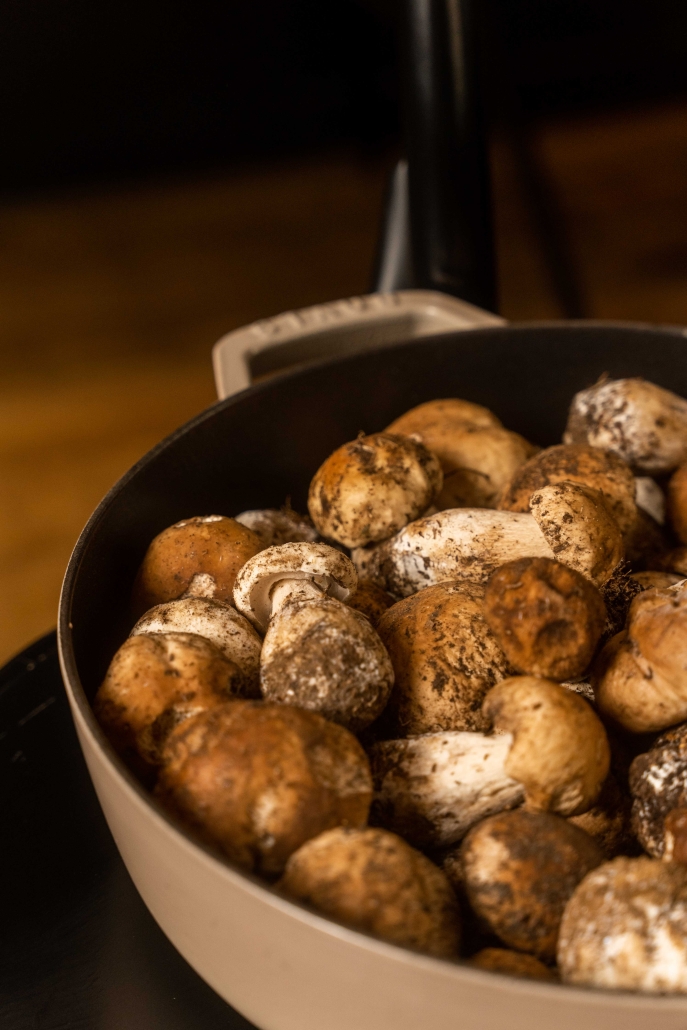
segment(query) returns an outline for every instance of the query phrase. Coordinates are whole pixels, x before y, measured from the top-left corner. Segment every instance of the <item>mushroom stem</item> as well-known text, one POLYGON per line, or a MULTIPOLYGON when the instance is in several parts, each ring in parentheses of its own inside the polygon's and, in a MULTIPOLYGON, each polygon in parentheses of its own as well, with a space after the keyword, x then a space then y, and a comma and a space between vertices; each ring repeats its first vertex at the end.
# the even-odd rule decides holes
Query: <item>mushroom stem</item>
POLYGON ((276 582, 270 593, 272 619, 289 602, 320 600, 326 593, 326 589, 323 589, 310 579, 283 579, 276 582))

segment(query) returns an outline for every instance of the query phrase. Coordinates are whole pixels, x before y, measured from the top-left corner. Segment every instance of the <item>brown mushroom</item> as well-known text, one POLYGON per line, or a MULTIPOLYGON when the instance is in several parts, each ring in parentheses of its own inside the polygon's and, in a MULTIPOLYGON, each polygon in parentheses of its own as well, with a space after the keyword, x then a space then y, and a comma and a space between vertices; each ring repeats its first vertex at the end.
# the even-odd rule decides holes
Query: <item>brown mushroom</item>
POLYGON ((583 831, 555 815, 517 810, 492 816, 473 828, 462 843, 460 853, 465 891, 472 907, 498 937, 509 947, 532 954, 545 961, 555 959, 559 928, 565 905, 584 876, 602 862, 604 856, 594 841, 583 831))
POLYGON ((537 454, 518 469, 504 490, 499 505, 502 510, 525 512, 529 510, 532 496, 546 487, 555 485, 561 482, 572 482, 600 492, 604 495, 610 511, 623 534, 629 532, 636 520, 635 479, 628 465, 616 455, 588 445, 577 443, 550 447, 537 454))
POLYGON ((611 772, 607 777, 593 806, 585 812, 568 818, 570 822, 586 832, 596 841, 606 858, 610 859, 622 853, 633 853, 638 850, 632 834, 631 821, 631 800, 628 794, 622 790, 615 775, 611 772))
POLYGON ((369 436, 362 436, 336 450, 317 471, 310 485, 308 507, 313 522, 321 535, 353 548, 388 538, 427 509, 441 489, 443 478, 438 459, 420 443, 408 437, 379 433, 369 436))
POLYGON ((335 826, 364 827, 371 799, 371 780, 368 762, 362 747, 348 731, 313 712, 249 701, 233 701, 189 719, 167 737, 156 793, 160 800, 198 835, 220 849, 234 864, 269 876, 281 873, 289 856, 307 840, 335 826))
POLYGON ((395 676, 395 684, 383 719, 385 732, 392 736, 414 735, 445 730, 485 730, 488 725, 480 710, 488 689, 508 674, 508 663, 484 618, 484 586, 466 581, 455 583, 447 582, 426 589, 394 604, 383 616, 377 629, 391 659, 395 676))
POLYGON ((160 752, 167 735, 179 722, 207 709, 218 706, 237 694, 243 682, 241 670, 210 641, 195 634, 171 632, 132 636, 126 640, 115 654, 94 700, 94 714, 116 750, 142 775, 160 762, 160 752))
POLYGON ((233 519, 217 515, 185 519, 164 530, 149 545, 134 584, 132 603, 137 616, 156 605, 185 596, 197 596, 213 598, 233 604, 233 589, 236 575, 245 562, 263 548, 259 537, 233 519))
POLYGON ((638 583, 642 591, 657 588, 661 589, 672 586, 681 581, 684 577, 675 573, 653 570, 649 570, 631 574, 631 578, 638 583))
POLYGON ((396 835, 380 829, 355 829, 338 827, 321 834, 305 843, 290 857, 278 886, 284 893, 345 924, 401 946, 444 957, 457 955, 460 935, 460 922, 457 901, 445 874, 427 858, 396 835))
POLYGON ((667 489, 667 511, 668 519, 672 528, 681 544, 687 545, 687 463, 679 466, 670 478, 667 489))
POLYGON ((484 613, 490 629, 511 664, 517 671, 560 681, 581 676, 592 659, 604 628, 606 613, 599 591, 584 576, 561 563, 544 558, 524 558, 504 564, 492 574, 486 587, 484 613))
POLYGON ((351 607, 365 615, 374 627, 377 627, 381 618, 394 602, 394 598, 385 590, 370 580, 359 579, 357 588, 349 597, 346 602, 351 607))
POLYGON ((635 757, 630 768, 630 789, 633 797, 632 812, 632 828, 642 846, 652 857, 659 858, 664 857, 665 845, 665 819, 672 810, 687 805, 687 724, 683 724, 659 737, 648 751, 635 757))
POLYGON ((480 969, 502 974, 550 982, 557 982, 558 978, 555 973, 532 955, 504 948, 488 947, 479 951, 468 960, 467 965, 480 969))

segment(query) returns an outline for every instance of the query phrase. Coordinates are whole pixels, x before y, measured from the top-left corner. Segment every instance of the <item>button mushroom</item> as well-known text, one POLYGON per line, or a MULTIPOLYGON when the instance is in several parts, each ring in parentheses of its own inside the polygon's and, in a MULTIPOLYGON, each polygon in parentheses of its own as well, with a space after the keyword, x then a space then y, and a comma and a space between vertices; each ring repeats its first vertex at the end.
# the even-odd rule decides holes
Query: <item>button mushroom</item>
POLYGON ((379 586, 370 580, 359 579, 357 588, 348 598, 346 602, 349 606, 360 612, 368 618, 375 628, 384 614, 394 602, 394 598, 379 586))
POLYGON ((435 502, 439 509, 458 507, 495 507, 502 490, 517 469, 539 449, 521 436, 504 428, 496 418, 487 410, 460 400, 444 400, 424 404, 404 414, 388 427, 386 432, 411 436, 419 441, 439 458, 444 476, 444 485, 435 502))
POLYGON ((387 702, 393 682, 393 668, 381 640, 365 616, 343 603, 356 587, 357 575, 350 560, 333 548, 317 543, 291 543, 266 549, 246 563, 237 578, 234 596, 237 609, 261 629, 267 628, 260 659, 260 682, 262 694, 267 700, 313 710, 356 731, 363 729, 379 715, 387 702))
POLYGON ((209 639, 187 633, 170 632, 138 635, 127 639, 114 656, 94 701, 94 714, 116 750, 143 775, 159 763, 161 749, 167 735, 177 723, 197 713, 221 704, 237 693, 242 681, 240 671, 209 639))
POLYGON ((676 573, 649 570, 631 574, 631 578, 638 583, 642 591, 657 588, 661 589, 672 586, 684 579, 684 577, 676 573))
POLYGON ((133 591, 133 607, 139 615, 156 605, 188 595, 214 598, 231 603, 234 583, 238 571, 248 559, 260 551, 262 546, 259 537, 233 519, 217 515, 211 515, 183 520, 164 530, 149 545, 136 578, 133 591))
POLYGON ((132 630, 130 635, 176 632, 197 634, 209 640, 221 650, 224 655, 238 667, 235 683, 236 693, 246 697, 259 697, 259 665, 262 642, 251 624, 228 603, 206 598, 190 597, 155 606, 142 616, 132 630))
POLYGON ((641 845, 652 857, 659 858, 664 856, 665 847, 664 820, 672 810, 687 805, 687 723, 660 736, 648 751, 635 757, 630 768, 630 789, 633 797, 632 812, 632 827, 641 845))
POLYGON ((595 385, 576 394, 571 404, 564 441, 569 444, 587 444, 619 456, 639 474, 652 475, 668 473, 687 460, 687 401, 673 393, 641 378, 616 379, 604 379, 595 385))
POLYGON ((629 854, 637 853, 637 846, 631 829, 631 800, 626 791, 621 788, 615 775, 611 772, 607 777, 593 806, 582 814, 568 817, 568 821, 583 830, 593 838, 608 859, 622 853, 629 854))
POLYGON ((315 542, 319 536, 309 519, 298 514, 289 507, 280 509, 260 509, 244 511, 235 517, 236 521, 256 534, 260 540, 263 548, 274 546, 289 542, 315 542))
POLYGON ((633 858, 619 857, 596 868, 583 879, 568 902, 561 923, 557 952, 559 969, 564 983, 622 990, 638 990, 650 992, 687 992, 687 867, 644 857, 633 858))
POLYGON ((460 856, 464 888, 471 906, 505 944, 520 951, 531 953, 545 961, 554 960, 560 924, 566 904, 581 880, 603 861, 604 856, 596 844, 586 833, 557 816, 539 812, 515 811, 501 813, 485 820, 471 830, 461 845, 460 856))
POLYGON ((156 792, 159 799, 201 838, 213 844, 238 866, 270 876, 281 873, 289 856, 307 840, 335 826, 364 827, 371 799, 371 782, 368 761, 360 744, 348 731, 309 711, 248 701, 233 701, 194 717, 176 728, 166 740, 156 792))
POLYGON ((592 672, 592 683, 600 711, 630 731, 637 733, 661 730, 687 719, 687 582, 682 581, 673 586, 662 589, 654 588, 641 593, 632 601, 626 630, 612 638, 605 646, 595 662, 592 672))
POLYGON ((537 454, 518 469, 504 491, 498 508, 518 512, 529 511, 532 495, 544 488, 563 482, 571 482, 598 491, 604 495, 610 511, 623 534, 629 532, 636 518, 635 479, 629 466, 617 455, 583 444, 575 444, 551 446, 537 454))
POLYGON ((555 973, 532 955, 503 948, 488 947, 483 949, 469 959, 467 964, 472 967, 501 974, 551 982, 557 982, 558 978, 555 973))
POLYGON ((460 924, 457 900, 445 874, 427 858, 396 835, 380 829, 335 828, 303 844, 289 859, 278 888, 288 895, 345 924, 401 946, 444 957, 456 956, 459 947, 460 924))
POLYGON ((485 817, 524 802, 529 808, 573 815, 592 807, 609 770, 610 752, 605 730, 586 700, 552 682, 531 677, 515 677, 498 683, 487 695, 482 709, 497 731, 491 736, 480 733, 450 731, 376 743, 369 752, 375 787, 373 821, 401 834, 419 847, 442 847, 459 841, 470 827, 485 817))
POLYGON ((508 660, 517 671, 560 681, 579 677, 584 673, 594 654, 605 625, 606 611, 598 590, 581 574, 558 562, 545 558, 523 558, 503 565, 492 574, 486 587, 484 611, 487 623, 508 660))
POLYGON ((687 463, 679 466, 669 480, 667 491, 667 510, 668 520, 674 532, 681 544, 687 544, 687 463))
POLYGON ((317 471, 310 485, 308 504, 310 515, 319 533, 351 548, 386 539, 427 509, 441 488, 443 479, 439 460, 420 443, 407 437, 378 432, 370 436, 362 436, 336 450, 317 471))
POLYGON ((445 730, 486 730, 488 725, 481 711, 483 697, 493 685, 508 674, 508 663, 484 619, 484 587, 467 581, 442 583, 397 602, 383 616, 377 629, 391 659, 396 680, 383 720, 385 732, 393 736, 415 735, 445 730))

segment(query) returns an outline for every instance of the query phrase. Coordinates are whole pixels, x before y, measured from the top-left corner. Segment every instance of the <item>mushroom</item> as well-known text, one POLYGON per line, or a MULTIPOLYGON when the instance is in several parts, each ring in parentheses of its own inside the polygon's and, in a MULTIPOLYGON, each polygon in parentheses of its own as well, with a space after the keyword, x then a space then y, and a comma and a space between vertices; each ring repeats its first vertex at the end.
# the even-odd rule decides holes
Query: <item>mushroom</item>
POLYGON ((559 928, 566 904, 581 880, 604 860, 603 854, 591 837, 562 818, 548 813, 518 810, 500 813, 485 820, 471 829, 460 847, 463 885, 471 906, 477 914, 506 945, 549 962, 555 958, 559 928))
POLYGON ((355 829, 338 827, 327 831, 303 844, 289 859, 278 889, 329 917, 395 944, 442 957, 454 957, 458 951, 460 935, 460 921, 457 901, 446 875, 427 858, 396 835, 380 829, 355 829))
POLYGON ((638 990, 652 992, 687 992, 687 867, 674 863, 666 863, 646 857, 629 858, 617 857, 590 872, 577 887, 567 905, 561 922, 557 952, 559 969, 564 983, 621 990, 638 990))
POLYGON ((672 586, 684 579, 684 577, 676 573, 650 570, 648 571, 642 571, 631 574, 631 578, 639 585, 642 591, 657 588, 661 589, 672 586))
POLYGON ((592 671, 592 682, 600 712, 634 733, 662 730, 687 718, 687 582, 681 581, 671 587, 650 589, 639 594, 631 604, 626 629, 608 641, 595 662, 592 671))
POLYGON ((483 707, 496 732, 491 736, 474 732, 450 731, 376 743, 369 750, 375 789, 373 821, 401 834, 419 847, 443 847, 459 841, 471 827, 485 817, 525 802, 526 807, 573 815, 593 806, 609 769, 610 753, 604 728, 585 699, 549 681, 526 677, 515 677, 497 684, 487 695, 483 707))
POLYGON ((393 668, 382 642, 366 617, 343 603, 356 588, 357 578, 354 566, 342 553, 324 544, 299 542, 268 548, 247 562, 237 578, 234 596, 237 609, 261 629, 267 628, 260 659, 260 684, 263 697, 269 701, 294 705, 315 711, 356 731, 366 728, 381 712, 389 697, 393 681, 393 668))
POLYGON ((580 677, 591 661, 604 628, 607 613, 599 591, 581 574, 561 563, 545 558, 524 558, 505 563, 492 574, 486 586, 484 613, 490 629, 509 662, 517 671, 560 681, 580 677))
POLYGON ((527 557, 557 559, 587 576, 598 586, 603 586, 622 559, 622 540, 617 526, 611 517, 600 494, 575 483, 560 483, 538 491, 532 498, 532 514, 482 509, 451 509, 416 520, 392 537, 373 548, 354 551, 352 557, 358 568, 364 568, 366 576, 401 597, 446 580, 469 579, 475 582, 485 582, 494 570, 510 560, 527 557))
POLYGON ((246 561, 261 550, 262 545, 258 536, 235 520, 217 514, 183 520, 164 530, 149 545, 138 572, 133 590, 132 606, 139 615, 156 605, 185 596, 198 596, 214 598, 231 603, 236 574, 246 561))
POLYGON ((566 444, 587 444, 619 456, 639 474, 650 475, 663 474, 671 471, 687 460, 687 401, 673 393, 641 378, 633 378, 616 380, 605 378, 595 385, 576 394, 571 404, 566 430, 563 438, 566 444))
POLYGON ((678 467, 670 478, 667 488, 667 510, 668 520, 674 532, 681 544, 687 545, 687 462, 678 467))
POLYGON ((665 819, 672 810, 687 805, 687 724, 683 724, 660 736, 648 751, 635 757, 630 768, 630 788, 633 799, 632 810, 632 828, 641 845, 652 857, 662 858, 665 851, 665 819))
POLYGON ((240 696, 259 697, 259 665, 262 642, 252 625, 228 603, 207 598, 189 597, 155 606, 143 615, 134 626, 130 635, 176 632, 197 634, 211 641, 230 660, 239 668, 234 682, 236 691, 240 696))
POLYGON ((300 515, 287 506, 281 509, 261 509, 244 511, 235 517, 236 521, 256 534, 260 540, 263 548, 278 545, 289 542, 314 542, 319 537, 309 518, 300 515))
POLYGON ((357 588, 348 598, 346 602, 349 606, 360 612, 368 618, 375 628, 384 614, 394 602, 394 598, 386 591, 370 580, 359 579, 357 588))
POLYGON ((145 775, 160 762, 160 751, 166 737, 177 723, 197 713, 221 704, 237 693, 242 681, 239 668, 208 639, 188 633, 169 632, 133 636, 126 640, 115 654, 94 700, 95 715, 114 748, 141 774, 145 775))
POLYGON ((661 569, 679 575, 680 579, 687 577, 687 546, 681 545, 668 552, 660 561, 660 565, 661 569))
POLYGON ((610 511, 623 534, 629 532, 636 518, 635 480, 631 470, 625 462, 614 454, 583 444, 569 444, 550 447, 538 453, 518 469, 504 490, 499 505, 499 509, 520 512, 530 511, 530 502, 533 494, 547 487, 563 482, 571 482, 598 491, 603 494, 610 511))
POLYGON ((654 522, 660 526, 664 524, 666 516, 666 497, 660 486, 653 478, 647 476, 635 477, 635 500, 637 507, 650 517, 654 522))
POLYGON ((272 876, 281 873, 289 856, 307 840, 336 826, 364 827, 371 799, 371 780, 368 762, 362 747, 351 733, 313 712, 239 699, 203 713, 179 725, 167 738, 156 793, 161 802, 202 838, 216 847, 241 868, 272 876))
POLYGON ((443 478, 438 459, 421 444, 411 438, 384 433, 362 436, 336 450, 317 471, 310 485, 308 506, 311 518, 320 534, 352 548, 386 539, 427 509, 441 489, 443 478))
POLYGON ((466 581, 441 583, 397 602, 383 616, 378 626, 378 632, 389 654, 394 669, 395 683, 383 720, 385 734, 395 736, 415 735, 445 730, 486 730, 489 724, 480 711, 484 696, 493 685, 508 674, 508 663, 484 618, 484 586, 466 581))
POLYGON ((621 853, 636 852, 636 843, 633 838, 631 824, 631 799, 621 788, 615 775, 611 771, 603 784, 600 792, 593 806, 585 812, 578 815, 568 817, 568 821, 583 830, 593 838, 603 852, 606 858, 610 859, 621 853))
POLYGON ((502 490, 517 469, 539 449, 521 436, 504 428, 486 409, 457 400, 429 402, 404 414, 387 428, 388 433, 406 435, 418 440, 439 459, 444 476, 443 487, 435 502, 439 509, 458 507, 495 507, 502 490))
POLYGON ((467 961, 467 965, 487 971, 508 975, 551 982, 557 982, 558 978, 555 973, 532 955, 503 948, 489 947, 481 950, 467 961))

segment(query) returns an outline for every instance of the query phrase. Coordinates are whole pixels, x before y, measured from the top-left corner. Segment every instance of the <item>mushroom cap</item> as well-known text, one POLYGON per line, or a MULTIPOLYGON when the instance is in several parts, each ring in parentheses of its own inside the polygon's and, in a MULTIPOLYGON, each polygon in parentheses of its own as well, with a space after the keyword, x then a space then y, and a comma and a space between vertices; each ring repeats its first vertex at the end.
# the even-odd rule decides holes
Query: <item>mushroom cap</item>
POLYGON ((630 574, 631 578, 640 585, 642 591, 657 588, 661 589, 672 586, 682 581, 684 577, 676 573, 653 570, 648 570, 630 574))
POLYGON ((394 678, 392 664, 381 640, 365 616, 339 601, 324 596, 318 599, 288 602, 274 615, 267 630, 261 654, 260 683, 262 694, 267 701, 295 706, 317 712, 355 732, 362 730, 378 717, 388 701, 394 678))
POLYGON ((461 508, 447 510, 417 520, 407 526, 392 538, 377 546, 366 560, 367 575, 386 586, 391 593, 403 597, 444 581, 464 579, 484 583, 496 568, 515 557, 553 557, 553 551, 531 515, 482 509, 461 508))
POLYGON ((546 961, 555 958, 558 932, 565 905, 584 876, 603 861, 603 854, 592 839, 583 831, 554 815, 517 810, 498 814, 487 819, 471 829, 460 847, 464 886, 471 906, 505 944, 520 951, 531 953, 546 961))
POLYGON ((240 696, 259 697, 259 665, 262 642, 251 624, 228 603, 207 598, 189 597, 156 606, 144 614, 135 625, 130 635, 176 632, 196 634, 209 640, 230 660, 238 666, 238 675, 235 682, 236 691, 240 696))
POLYGON ((170 632, 138 635, 127 639, 114 656, 94 701, 95 715, 114 748, 142 774, 160 762, 160 751, 166 736, 177 723, 197 713, 219 705, 238 693, 239 670, 210 640, 188 633, 170 632))
POLYGON ((596 841, 606 858, 610 859, 621 853, 627 853, 630 849, 636 851, 636 844, 633 839, 630 820, 631 814, 631 800, 628 794, 620 788, 618 781, 612 772, 606 778, 594 805, 584 813, 568 817, 569 821, 584 831, 596 841))
POLYGON ((418 435, 427 448, 441 457, 442 446, 450 447, 450 443, 454 434, 461 431, 466 425, 479 428, 493 427, 502 428, 500 420, 487 408, 469 401, 455 398, 430 400, 413 408, 404 413, 387 427, 386 432, 404 435, 418 435))
POLYGON ((524 798, 524 787, 505 772, 505 763, 514 738, 508 733, 488 737, 479 733, 448 731, 373 744, 369 753, 375 788, 372 816, 374 822, 400 834, 417 847, 426 848, 444 847, 458 842, 471 827, 489 815, 518 805, 524 798))
POLYGON ((644 856, 636 858, 619 857, 596 868, 580 883, 566 907, 561 924, 558 945, 558 964, 563 981, 568 984, 614 989, 659 992, 687 992, 687 867, 665 863, 644 856))
POLYGON ((251 530, 224 516, 212 515, 189 518, 179 522, 161 532, 148 547, 134 585, 132 602, 135 610, 139 615, 156 605, 188 595, 211 597, 231 603, 236 574, 246 561, 261 550, 260 540, 251 530))
POLYGON ((276 584, 288 580, 304 580, 312 582, 324 593, 344 602, 357 587, 357 573, 351 560, 334 548, 322 543, 293 542, 267 548, 245 563, 236 579, 234 591, 234 602, 237 609, 255 626, 264 633, 272 614, 272 591, 276 584))
POLYGON ((168 736, 156 792, 161 801, 203 839, 215 845, 236 865, 268 875, 280 874, 289 856, 311 837, 338 825, 363 827, 367 820, 372 788, 369 765, 363 749, 352 734, 315 713, 294 708, 251 701, 232 701, 186 721, 168 736))
POLYGON ((388 538, 427 509, 441 489, 443 478, 438 459, 416 440, 386 433, 378 433, 359 438, 340 447, 319 468, 310 485, 308 504, 310 515, 320 534, 352 548, 388 538))
POLYGON ((553 982, 557 982, 558 978, 555 973, 532 955, 503 948, 489 947, 481 950, 466 961, 469 966, 506 975, 517 976, 525 978, 553 982))
POLYGON ((592 671, 592 682, 600 711, 635 733, 660 730, 687 719, 687 582, 681 581, 671 587, 650 589, 639 594, 632 602, 625 631, 610 640, 597 658, 592 671))
POLYGON ((509 672, 508 663, 484 617, 484 586, 466 581, 441 583, 397 602, 382 617, 377 629, 391 659, 395 676, 395 685, 383 720, 385 728, 394 736, 414 735, 445 730, 487 730, 487 722, 481 712, 481 704, 488 690, 509 672))
POLYGON ((258 536, 264 548, 280 545, 289 542, 315 542, 319 535, 308 518, 300 515, 289 508, 282 509, 261 509, 244 511, 235 517, 236 521, 248 528, 258 536))
POLYGON ((553 811, 563 815, 575 815, 589 809, 597 798, 610 766, 610 749, 604 727, 589 704, 580 696, 551 681, 530 676, 521 676, 504 680, 489 691, 483 705, 484 714, 493 722, 495 731, 513 734, 513 743, 505 762, 505 772, 524 786, 526 806, 534 810, 553 811))
POLYGON ((495 638, 511 665, 520 672, 557 680, 573 679, 582 675, 592 659, 605 625, 606 610, 598 590, 583 576, 571 568, 546 558, 524 558, 506 563, 493 573, 486 586, 484 611, 487 622, 495 638))
POLYGON ((641 378, 607 379, 575 395, 571 404, 566 431, 563 438, 566 444, 584 443, 619 456, 640 474, 653 475, 669 472, 687 460, 687 401, 675 394, 641 378))
POLYGON ((389 609, 394 602, 394 598, 386 591, 371 580, 359 579, 357 588, 347 599, 346 603, 352 608, 360 612, 368 618, 372 625, 376 627, 384 613, 389 609))
POLYGON ((604 497, 598 490, 588 488, 576 482, 559 481, 555 484, 544 487, 532 494, 530 501, 531 512, 551 548, 556 559, 579 572, 600 588, 608 581, 624 557, 623 539, 617 523, 607 507, 604 497))
POLYGON ((667 491, 667 514, 669 523, 681 544, 687 544, 687 462, 676 469, 668 482, 667 491))
POLYGON ((487 409, 459 400, 443 400, 424 404, 404 414, 387 428, 386 432, 414 437, 439 458, 444 476, 444 485, 435 502, 439 509, 458 507, 495 507, 501 492, 516 470, 521 465, 539 449, 519 435, 508 430, 487 409))
POLYGON ((288 860, 284 874, 278 886, 286 894, 347 925, 374 935, 395 944, 443 957, 454 957, 459 950, 460 922, 457 899, 445 874, 427 858, 396 835, 377 828, 357 829, 337 827, 306 842, 288 860))
POLYGON ((681 545, 668 552, 660 561, 660 566, 663 570, 673 572, 680 575, 683 580, 687 575, 687 546, 681 545))
POLYGON ((607 503, 623 534, 630 530, 636 517, 635 480, 630 468, 623 460, 614 454, 583 444, 554 445, 538 453, 518 469, 504 491, 499 504, 499 509, 523 512, 530 510, 530 499, 534 493, 563 481, 577 483, 600 492, 605 496, 607 503))
POLYGON ((630 789, 633 797, 632 812, 632 828, 641 845, 652 857, 663 858, 665 851, 665 819, 672 810, 684 807, 687 803, 687 723, 660 736, 648 751, 635 757, 630 768, 630 789))

